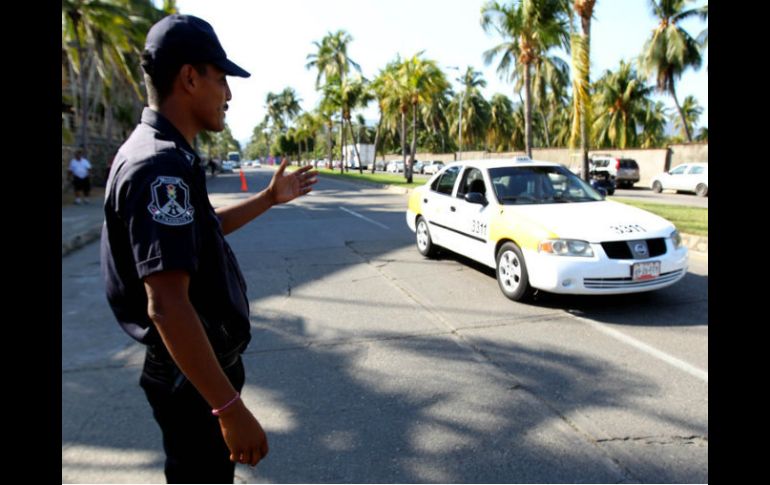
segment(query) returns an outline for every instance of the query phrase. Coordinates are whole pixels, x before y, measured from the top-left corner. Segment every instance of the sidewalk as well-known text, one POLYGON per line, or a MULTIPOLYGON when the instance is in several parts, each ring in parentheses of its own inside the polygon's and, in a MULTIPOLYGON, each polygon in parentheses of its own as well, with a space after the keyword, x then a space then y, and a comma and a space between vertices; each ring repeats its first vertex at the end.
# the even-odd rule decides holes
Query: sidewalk
POLYGON ((62 257, 83 246, 99 238, 103 221, 103 195, 96 196, 92 193, 90 200, 90 204, 79 205, 69 204, 62 206, 62 257))
MULTIPOLYGON (((62 213, 62 257, 100 238, 103 219, 103 188, 95 188, 90 197, 90 204, 84 205, 65 204, 63 200, 62 213)), ((691 250, 708 255, 708 237, 682 234, 683 243, 691 250)), ((408 194, 410 189, 366 182, 359 182, 348 180, 342 180, 343 182, 368 186, 375 186, 395 193, 408 194)), ((340 181, 339 177, 333 180, 340 181)))

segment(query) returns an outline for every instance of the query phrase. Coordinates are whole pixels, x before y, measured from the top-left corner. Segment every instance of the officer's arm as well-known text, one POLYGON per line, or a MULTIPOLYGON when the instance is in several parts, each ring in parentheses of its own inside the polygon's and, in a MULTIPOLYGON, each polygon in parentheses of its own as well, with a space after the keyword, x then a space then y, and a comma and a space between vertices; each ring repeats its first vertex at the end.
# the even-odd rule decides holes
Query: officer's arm
MULTIPOLYGON (((221 407, 235 397, 236 391, 223 371, 217 360, 196 312, 188 297, 189 276, 186 272, 173 270, 154 273, 143 279, 148 299, 148 312, 171 356, 184 374, 213 409, 221 407)), ((267 441, 262 426, 239 399, 220 414, 220 424, 224 438, 231 452, 231 460, 254 465, 268 453, 267 441)))
POLYGON ((263 213, 274 205, 288 202, 311 191, 313 186, 317 181, 317 172, 310 166, 303 167, 289 174, 283 174, 288 162, 284 159, 274 175, 268 188, 240 203, 215 210, 220 219, 224 234, 228 234, 238 229, 263 213))

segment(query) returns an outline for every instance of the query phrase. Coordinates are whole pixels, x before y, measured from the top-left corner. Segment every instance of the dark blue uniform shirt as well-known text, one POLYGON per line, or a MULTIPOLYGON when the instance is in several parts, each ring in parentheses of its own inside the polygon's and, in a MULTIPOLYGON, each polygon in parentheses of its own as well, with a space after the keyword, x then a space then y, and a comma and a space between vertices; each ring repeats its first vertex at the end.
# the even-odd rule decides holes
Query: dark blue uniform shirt
POLYGON ((142 279, 154 273, 169 270, 184 270, 190 275, 189 295, 216 353, 224 354, 238 347, 244 348, 250 337, 249 309, 245 282, 233 252, 224 237, 220 221, 209 201, 204 170, 200 158, 174 126, 158 112, 145 107, 139 125, 118 151, 108 178, 105 202, 105 221, 101 237, 101 260, 108 301, 120 325, 132 338, 149 345, 161 344, 160 337, 147 313, 147 297, 142 279))

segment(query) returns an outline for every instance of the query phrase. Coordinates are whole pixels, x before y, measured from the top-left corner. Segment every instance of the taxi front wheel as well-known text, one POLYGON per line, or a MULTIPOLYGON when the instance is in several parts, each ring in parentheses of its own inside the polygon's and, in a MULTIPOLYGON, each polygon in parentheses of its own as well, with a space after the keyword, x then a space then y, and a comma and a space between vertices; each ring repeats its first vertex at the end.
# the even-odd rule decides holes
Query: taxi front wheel
POLYGON ((437 248, 433 243, 429 231, 427 223, 423 217, 418 217, 416 225, 416 241, 419 252, 426 257, 434 257, 437 252, 437 248))
POLYGON ((529 285, 527 269, 521 251, 517 245, 511 242, 507 242, 501 246, 498 252, 496 270, 498 283, 503 294, 510 299, 516 301, 522 301, 527 299, 533 294, 533 288, 529 285))

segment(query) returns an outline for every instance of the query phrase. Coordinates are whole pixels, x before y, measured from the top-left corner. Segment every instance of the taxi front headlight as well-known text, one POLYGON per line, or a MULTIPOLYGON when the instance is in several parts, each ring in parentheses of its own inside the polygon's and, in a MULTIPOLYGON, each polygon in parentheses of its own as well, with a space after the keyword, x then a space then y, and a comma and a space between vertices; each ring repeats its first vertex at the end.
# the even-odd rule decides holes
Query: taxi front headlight
POLYGON ((681 247, 682 243, 682 239, 680 234, 678 230, 674 230, 669 236, 675 249, 679 249, 681 247))
POLYGON ((538 252, 562 256, 594 257, 593 251, 588 241, 565 239, 548 239, 540 242, 538 246, 538 252))

